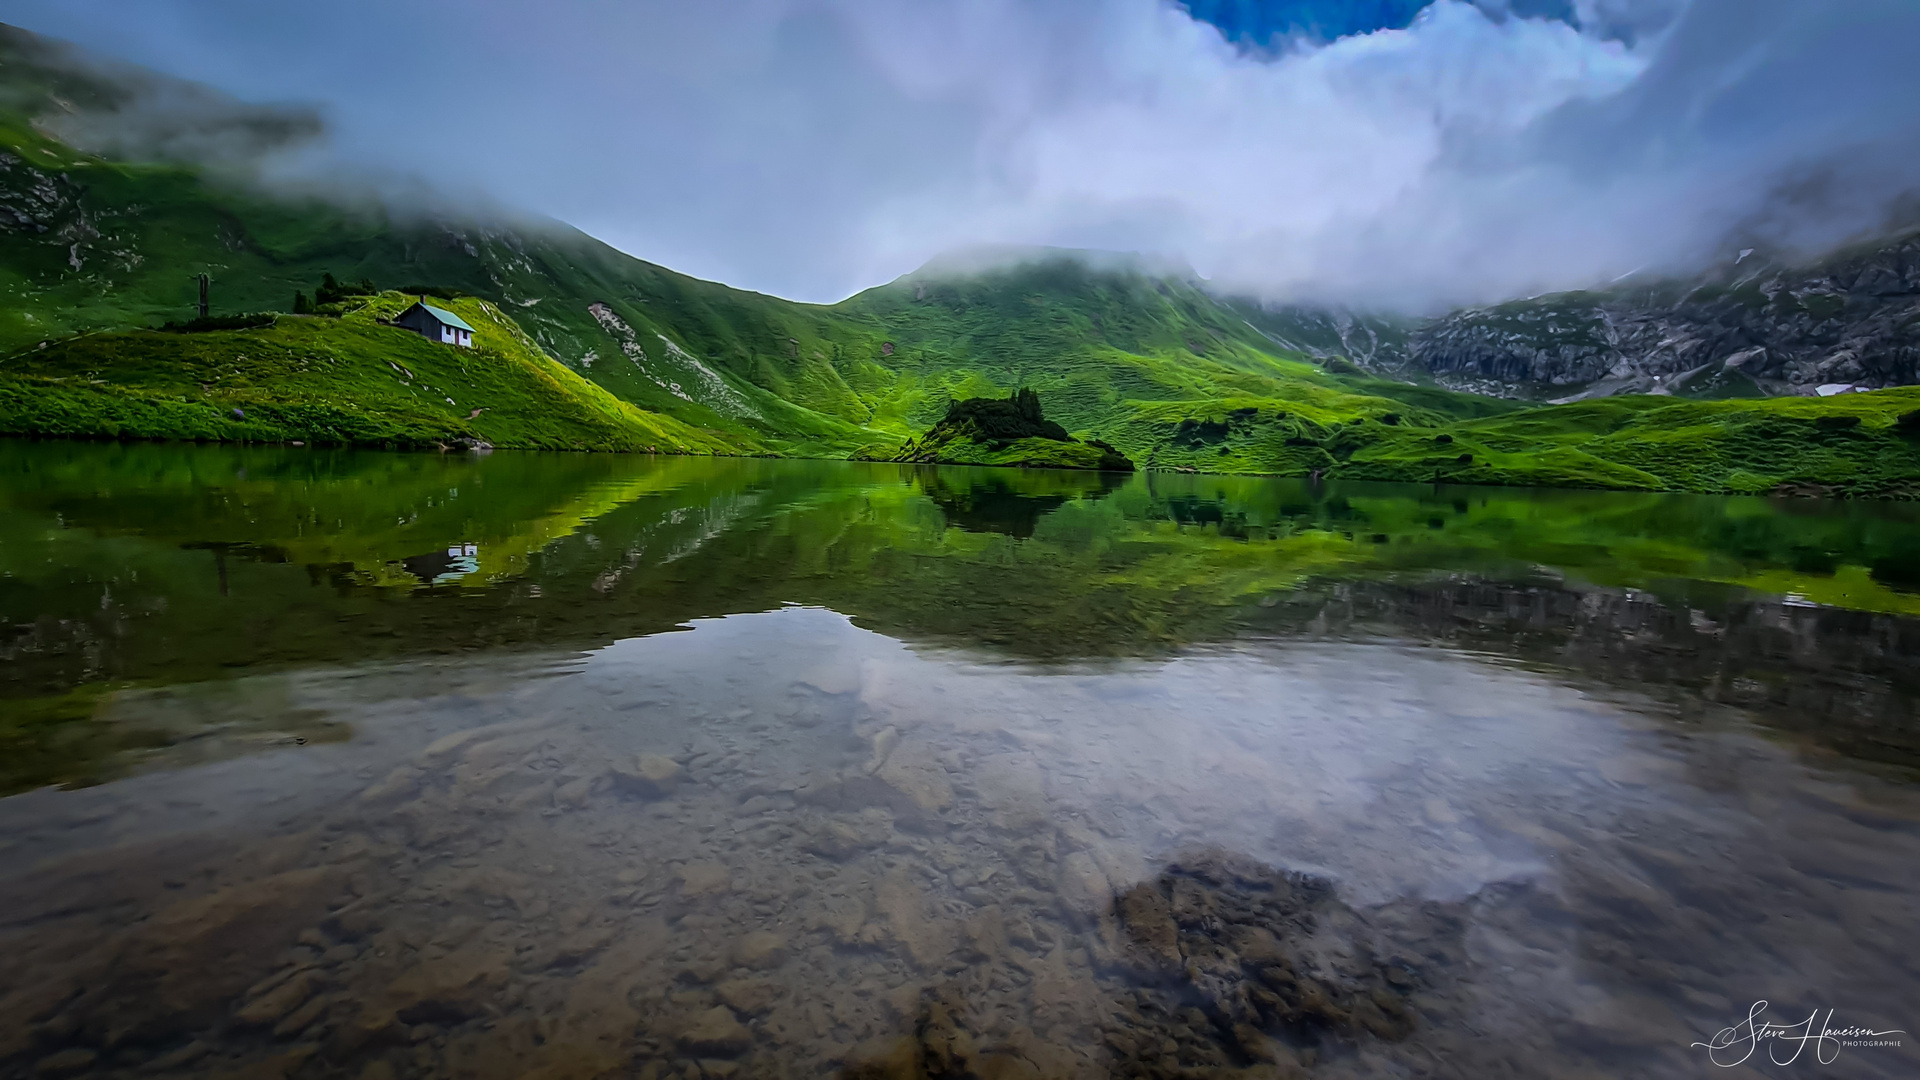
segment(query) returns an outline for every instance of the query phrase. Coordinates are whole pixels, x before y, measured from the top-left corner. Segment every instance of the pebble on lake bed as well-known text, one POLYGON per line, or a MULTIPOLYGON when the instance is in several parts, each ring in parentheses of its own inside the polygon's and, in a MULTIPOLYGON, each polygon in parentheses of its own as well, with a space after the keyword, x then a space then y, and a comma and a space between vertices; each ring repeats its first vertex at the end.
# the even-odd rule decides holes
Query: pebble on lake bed
POLYGON ((677 875, 681 882, 683 897, 693 897, 709 896, 729 892, 732 887, 732 872, 726 864, 717 862, 698 862, 687 864, 679 869, 677 875))
POLYGON ((611 774, 617 787, 630 796, 643 799, 659 799, 670 795, 684 776, 684 770, 680 764, 672 759, 658 754, 644 754, 638 756, 629 764, 612 768, 611 774))

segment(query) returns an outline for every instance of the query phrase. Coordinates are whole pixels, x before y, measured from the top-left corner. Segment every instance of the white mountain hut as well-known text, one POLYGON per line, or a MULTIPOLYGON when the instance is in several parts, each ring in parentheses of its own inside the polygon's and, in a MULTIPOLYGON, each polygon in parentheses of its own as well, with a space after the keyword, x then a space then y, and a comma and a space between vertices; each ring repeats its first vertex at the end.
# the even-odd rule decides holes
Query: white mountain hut
POLYGON ((412 330, 433 341, 471 348, 474 329, 457 315, 444 309, 428 304, 422 299, 395 318, 392 324, 412 330))

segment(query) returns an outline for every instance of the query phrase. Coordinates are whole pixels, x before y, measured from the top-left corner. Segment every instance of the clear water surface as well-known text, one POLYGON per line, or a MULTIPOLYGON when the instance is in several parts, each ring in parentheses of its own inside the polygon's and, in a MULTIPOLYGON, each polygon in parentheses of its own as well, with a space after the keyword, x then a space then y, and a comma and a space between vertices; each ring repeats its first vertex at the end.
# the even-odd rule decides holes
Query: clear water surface
POLYGON ((1920 1075, 1914 1035, 1752 1038, 1746 1019, 1853 1032, 1920 1028, 1920 507, 1851 503, 582 455, 449 455, 0 442, 0 1076, 465 1077, 1628 1077, 1920 1075))

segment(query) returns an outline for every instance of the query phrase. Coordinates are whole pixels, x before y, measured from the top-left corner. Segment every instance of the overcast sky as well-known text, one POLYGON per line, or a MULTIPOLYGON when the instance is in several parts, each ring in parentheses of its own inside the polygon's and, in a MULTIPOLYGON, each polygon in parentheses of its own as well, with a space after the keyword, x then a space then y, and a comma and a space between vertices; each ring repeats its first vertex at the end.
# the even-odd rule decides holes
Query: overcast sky
POLYGON ((1920 6, 1912 0, 1436 0, 1194 0, 1192 8, 1157 0, 721 0, 669 3, 574 0, 3 0, 0 18, 252 99, 317 102, 330 122, 325 155, 369 175, 416 176, 451 194, 486 197, 568 221, 637 256, 703 277, 803 300, 829 301, 896 276, 949 249, 978 244, 1047 244, 1158 252, 1183 258, 1219 283, 1273 297, 1418 309, 1593 284, 1642 268, 1683 267, 1752 236, 1814 247, 1876 224, 1920 173, 1920 6))

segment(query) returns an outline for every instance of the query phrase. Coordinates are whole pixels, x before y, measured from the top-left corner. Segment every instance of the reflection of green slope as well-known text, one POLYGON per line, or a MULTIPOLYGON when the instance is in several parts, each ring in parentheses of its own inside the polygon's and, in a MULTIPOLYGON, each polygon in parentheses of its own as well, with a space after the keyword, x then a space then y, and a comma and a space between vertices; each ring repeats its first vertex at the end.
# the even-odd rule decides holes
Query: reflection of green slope
MULTIPOLYGON (((462 543, 478 544, 480 565, 458 610, 479 615, 490 639, 590 644, 702 616, 803 601, 888 619, 910 638, 917 618, 959 605, 992 624, 997 610, 1033 629, 981 629, 1016 653, 1123 654, 1160 638, 1072 614, 1084 599, 1106 593, 1178 642, 1205 639, 1216 621, 1171 612, 1245 602, 1306 578, 1470 572, 1515 579, 1538 572, 1644 590, 1734 586, 1861 610, 1920 615, 1920 597, 1898 569, 1913 557, 1920 512, 1908 505, 1464 488, 1418 488, 1148 474, 1113 482, 1091 474, 581 455, 456 457, 229 449, 0 443, 7 609, 88 623, 104 605, 139 624, 194 626, 184 633, 101 633, 126 651, 207 634, 209 656, 233 649, 244 666, 285 640, 310 659, 406 653, 409 641, 442 639, 437 598, 364 586, 413 583, 399 560, 462 543), (322 614, 336 606, 381 613, 393 630, 378 643, 322 614), (224 608, 289 610, 309 613, 254 638, 247 617, 224 608), (210 548, 225 550, 230 596, 220 596, 210 548), (247 601, 246 592, 271 583, 274 601, 247 601), (656 613, 638 621, 623 596, 656 613), (591 610, 573 611, 583 590, 594 595, 591 610), (1018 529, 984 528, 1010 514, 1018 529)), ((170 643, 153 663, 131 662, 129 677, 155 677, 178 656, 170 643)))
MULTIPOLYGON (((459 583, 476 587, 524 573, 530 555, 614 507, 657 493, 701 471, 696 462, 680 461, 677 469, 661 469, 657 459, 598 455, 407 455, 349 451, 309 452, 277 448, 109 447, 0 441, 0 472, 17 479, 0 490, 0 504, 16 527, 53 516, 67 526, 154 543, 227 551, 235 557, 316 566, 372 584, 413 584, 399 564, 403 558, 464 543, 477 545, 478 568, 459 583)), ((34 559, 19 560, 20 544, 0 552, 11 576, 33 576, 34 559)), ((73 533, 42 533, 43 524, 29 527, 35 534, 71 538, 73 533)))
POLYGON ((1099 475, 856 464, 501 453, 485 457, 58 443, 0 443, 0 695, 8 702, 3 752, 38 779, 82 777, 117 750, 161 734, 99 731, 85 719, 109 688, 480 649, 588 649, 709 617, 799 603, 830 607, 893 636, 1040 661, 1153 655, 1242 633, 1305 586, 1392 582, 1418 592, 1461 580, 1517 583, 1515 589, 1605 586, 1716 614, 1751 593, 1790 595, 1852 611, 1920 616, 1920 589, 1913 579, 1920 508, 1905 504, 1333 484, 1213 476, 1131 475, 1114 487, 1099 475), (480 566, 456 588, 419 588, 402 559, 476 543, 480 566))

